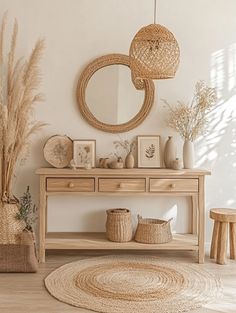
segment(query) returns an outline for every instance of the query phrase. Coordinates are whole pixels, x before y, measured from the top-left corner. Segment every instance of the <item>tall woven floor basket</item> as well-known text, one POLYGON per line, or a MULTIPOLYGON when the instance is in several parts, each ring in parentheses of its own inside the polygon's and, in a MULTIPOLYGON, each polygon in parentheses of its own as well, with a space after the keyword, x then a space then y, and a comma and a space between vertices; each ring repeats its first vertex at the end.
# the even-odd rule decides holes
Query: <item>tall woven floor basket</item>
POLYGON ((106 235, 108 240, 116 242, 126 242, 131 240, 132 238, 132 223, 131 214, 130 210, 126 209, 110 209, 106 211, 107 215, 106 228, 106 235))
POLYGON ((20 235, 25 228, 26 226, 25 222, 22 220, 18 220, 16 217, 19 212, 19 208, 17 203, 10 203, 0 202, 0 244, 19 244, 20 242, 20 235))
POLYGON ((29 231, 25 231, 26 225, 24 221, 17 219, 17 215, 19 212, 19 208, 18 203, 10 203, 0 202, 0 272, 36 272, 38 268, 38 262, 36 252, 36 248, 34 234, 29 231))

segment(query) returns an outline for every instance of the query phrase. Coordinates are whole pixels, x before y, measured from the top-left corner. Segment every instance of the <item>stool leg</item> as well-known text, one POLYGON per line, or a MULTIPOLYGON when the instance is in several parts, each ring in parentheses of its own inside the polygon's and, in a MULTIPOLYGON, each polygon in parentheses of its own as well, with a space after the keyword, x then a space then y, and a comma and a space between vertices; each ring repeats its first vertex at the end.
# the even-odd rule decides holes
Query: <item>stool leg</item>
POLYGON ((222 265, 225 264, 226 249, 227 245, 227 225, 229 225, 225 222, 220 222, 219 233, 218 241, 217 258, 217 263, 222 265))
POLYGON ((210 254, 210 258, 212 259, 216 259, 217 255, 217 247, 219 234, 219 230, 220 222, 216 221, 214 221, 214 225, 212 237, 211 247, 210 254))
POLYGON ((236 260, 236 223, 230 223, 230 259, 232 259, 236 260))

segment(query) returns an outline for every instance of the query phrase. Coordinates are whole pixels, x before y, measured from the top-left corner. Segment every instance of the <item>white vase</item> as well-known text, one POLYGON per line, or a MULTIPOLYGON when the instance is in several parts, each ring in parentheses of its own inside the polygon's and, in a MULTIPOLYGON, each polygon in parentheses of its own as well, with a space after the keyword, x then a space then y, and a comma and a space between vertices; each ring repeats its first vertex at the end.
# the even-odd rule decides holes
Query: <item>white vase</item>
POLYGON ((164 161, 166 168, 172 168, 173 161, 176 160, 176 145, 172 136, 169 136, 167 141, 165 145, 164 154, 164 161))
POLYGON ((194 143, 192 141, 186 140, 185 141, 183 147, 183 158, 184 168, 187 169, 192 169, 194 166, 194 143))

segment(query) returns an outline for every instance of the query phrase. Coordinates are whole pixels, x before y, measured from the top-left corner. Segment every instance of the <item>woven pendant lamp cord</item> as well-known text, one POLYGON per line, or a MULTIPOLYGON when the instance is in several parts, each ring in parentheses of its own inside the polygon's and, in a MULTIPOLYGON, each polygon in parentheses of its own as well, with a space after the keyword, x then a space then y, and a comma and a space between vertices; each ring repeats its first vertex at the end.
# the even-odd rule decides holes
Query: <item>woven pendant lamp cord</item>
POLYGON ((154 0, 154 24, 156 24, 156 19, 157 11, 156 13, 157 7, 157 0, 154 0))

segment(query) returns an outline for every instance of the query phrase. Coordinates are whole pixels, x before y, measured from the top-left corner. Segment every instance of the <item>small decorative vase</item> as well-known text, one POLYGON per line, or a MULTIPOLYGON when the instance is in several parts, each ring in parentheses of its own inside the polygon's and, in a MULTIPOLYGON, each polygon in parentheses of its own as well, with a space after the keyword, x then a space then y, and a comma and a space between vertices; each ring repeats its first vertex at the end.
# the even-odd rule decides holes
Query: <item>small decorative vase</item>
POLYGON ((172 163, 176 158, 176 146, 174 140, 172 136, 168 136, 168 139, 165 145, 164 154, 164 161, 166 168, 172 168, 172 163))
POLYGON ((133 168, 134 166, 134 157, 131 151, 127 154, 127 155, 125 159, 125 167, 129 169, 133 168))
POLYGON ((177 158, 172 162, 172 169, 177 170, 179 170, 183 168, 183 163, 181 159, 177 158))
POLYGON ((194 166, 194 145, 192 141, 186 140, 185 141, 183 147, 183 156, 184 168, 187 169, 192 169, 194 166))

